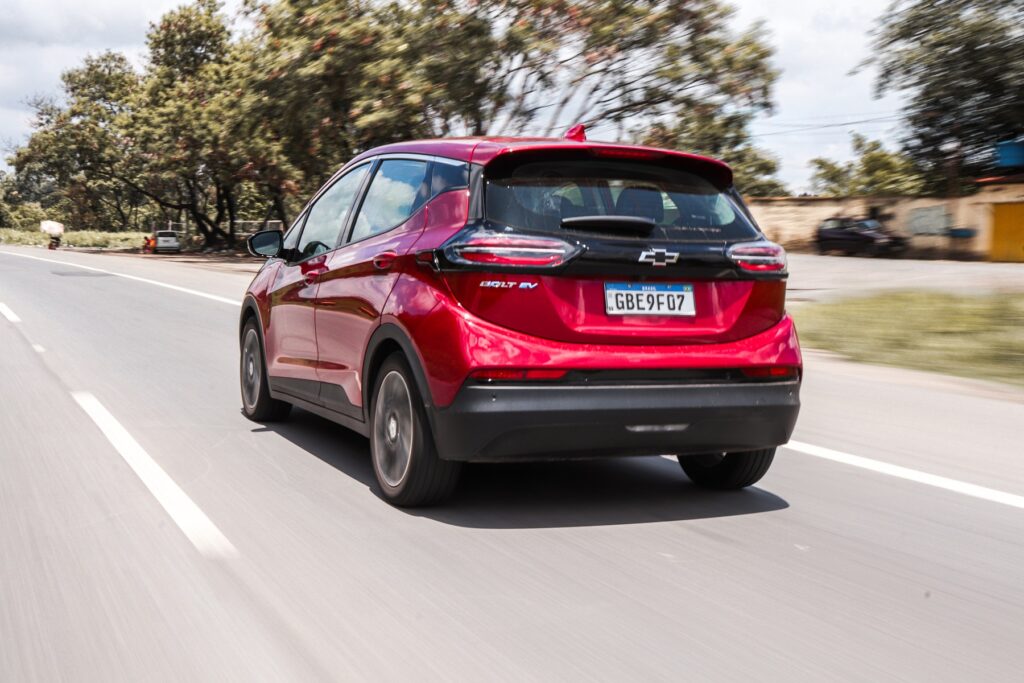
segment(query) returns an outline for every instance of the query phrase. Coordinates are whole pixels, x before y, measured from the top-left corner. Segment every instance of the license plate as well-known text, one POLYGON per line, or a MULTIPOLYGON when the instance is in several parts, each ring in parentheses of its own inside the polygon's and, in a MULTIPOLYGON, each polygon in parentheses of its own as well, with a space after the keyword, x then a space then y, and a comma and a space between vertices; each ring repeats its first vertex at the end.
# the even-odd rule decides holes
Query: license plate
POLYGON ((693 284, 608 283, 604 284, 605 293, 606 313, 610 315, 679 316, 692 316, 696 315, 693 288, 693 284))

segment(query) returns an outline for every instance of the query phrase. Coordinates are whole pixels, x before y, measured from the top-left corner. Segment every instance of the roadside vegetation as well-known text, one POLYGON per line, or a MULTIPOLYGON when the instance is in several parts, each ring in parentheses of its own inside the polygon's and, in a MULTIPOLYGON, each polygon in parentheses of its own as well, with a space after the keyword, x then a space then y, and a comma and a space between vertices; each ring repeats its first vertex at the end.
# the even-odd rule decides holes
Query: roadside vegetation
MULTIPOLYGON (((91 55, 62 75, 61 91, 33 99, 33 134, 7 159, 15 173, 0 172, 0 227, 36 228, 43 217, 77 230, 141 231, 145 226, 187 221, 208 245, 235 242, 238 221, 278 220, 287 225, 306 198, 352 155, 382 144, 413 138, 465 135, 560 135, 572 124, 586 122, 594 139, 652 144, 714 156, 731 164, 739 191, 756 196, 785 194, 776 161, 750 132, 750 122, 773 109, 773 89, 778 76, 770 36, 760 23, 742 24, 730 0, 660 0, 656 2, 607 2, 603 0, 410 0, 402 2, 247 0, 232 14, 217 0, 191 0, 151 24, 141 61, 114 50, 91 55)), ((875 51, 862 68, 878 69, 877 93, 903 93, 909 103, 900 114, 872 116, 852 123, 899 125, 907 132, 898 150, 861 135, 853 137, 855 161, 812 160, 816 192, 835 195, 970 192, 977 179, 993 171, 993 142, 1024 137, 1024 4, 1018 0, 907 0, 892 3, 871 31, 875 51)), ((772 135, 846 124, 776 124, 772 135)))
POLYGON ((807 346, 837 352, 857 361, 901 366, 950 374, 1004 381, 1024 385, 1024 293, 1007 293, 973 296, 959 296, 920 292, 898 292, 863 298, 808 305, 794 311, 802 343, 807 346))
MULTIPOLYGON (((62 246, 86 248, 119 249, 140 248, 148 233, 131 231, 121 232, 113 232, 94 230, 78 230, 74 231, 66 231, 62 237, 62 246)), ((0 228, 0 244, 46 246, 49 241, 49 235, 41 232, 6 228, 0 228)))
POLYGON ((35 99, 34 133, 11 157, 14 177, 0 179, 0 228, 25 223, 22 205, 75 229, 138 230, 147 225, 187 220, 209 244, 235 241, 237 221, 277 219, 288 225, 303 201, 343 163, 361 151, 396 140, 471 134, 560 135, 574 123, 588 122, 597 138, 655 142, 731 159, 742 187, 777 194, 776 161, 752 144, 747 122, 772 106, 771 90, 777 77, 767 33, 760 24, 740 25, 729 2, 714 0, 613 3, 593 0, 356 2, 352 0, 305 2, 270 0, 241 3, 241 17, 228 15, 218 0, 192 0, 150 25, 142 67, 118 51, 94 54, 63 75, 60 96, 35 99))

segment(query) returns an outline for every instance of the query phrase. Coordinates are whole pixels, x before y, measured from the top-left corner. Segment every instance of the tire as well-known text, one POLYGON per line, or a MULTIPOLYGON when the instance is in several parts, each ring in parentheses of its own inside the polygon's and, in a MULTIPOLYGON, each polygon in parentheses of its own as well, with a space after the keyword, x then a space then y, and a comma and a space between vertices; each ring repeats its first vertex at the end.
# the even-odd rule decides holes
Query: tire
POLYGON ((775 447, 755 451, 718 454, 717 453, 687 456, 678 456, 681 467, 694 484, 703 488, 726 490, 739 489, 751 486, 759 481, 769 469, 776 451, 775 447))
POLYGON ((269 391, 264 350, 258 328, 258 322, 254 319, 250 319, 243 328, 241 340, 240 363, 240 384, 242 403, 242 412, 248 419, 259 422, 271 422, 286 419, 292 407, 290 403, 272 398, 269 391))
POLYGON ((414 377, 402 353, 394 353, 384 361, 376 378, 372 395, 370 416, 370 439, 374 472, 382 495, 391 504, 402 507, 424 506, 438 503, 450 496, 456 487, 462 463, 443 460, 438 456, 422 399, 414 377))

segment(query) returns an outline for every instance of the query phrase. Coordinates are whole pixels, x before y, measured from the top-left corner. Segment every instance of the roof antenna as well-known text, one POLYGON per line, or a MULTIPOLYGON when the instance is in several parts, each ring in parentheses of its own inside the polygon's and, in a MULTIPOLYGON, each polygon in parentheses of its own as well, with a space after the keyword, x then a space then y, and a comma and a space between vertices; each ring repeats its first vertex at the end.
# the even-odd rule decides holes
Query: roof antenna
POLYGON ((566 132, 563 136, 564 139, 578 142, 586 142, 586 130, 584 124, 576 124, 566 131, 566 132))

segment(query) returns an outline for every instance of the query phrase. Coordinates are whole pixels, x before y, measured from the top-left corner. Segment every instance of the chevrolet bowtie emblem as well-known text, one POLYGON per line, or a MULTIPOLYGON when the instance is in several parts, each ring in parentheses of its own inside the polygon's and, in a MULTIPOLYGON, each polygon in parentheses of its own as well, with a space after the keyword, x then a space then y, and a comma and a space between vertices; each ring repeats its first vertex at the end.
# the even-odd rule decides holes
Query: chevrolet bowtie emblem
POLYGON ((670 252, 664 249, 657 248, 649 250, 643 251, 639 258, 639 263, 649 263, 656 267, 661 267, 678 262, 680 255, 678 252, 670 252))

